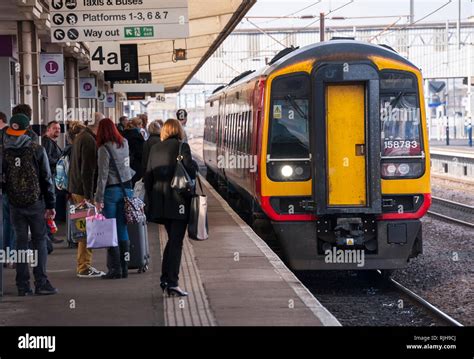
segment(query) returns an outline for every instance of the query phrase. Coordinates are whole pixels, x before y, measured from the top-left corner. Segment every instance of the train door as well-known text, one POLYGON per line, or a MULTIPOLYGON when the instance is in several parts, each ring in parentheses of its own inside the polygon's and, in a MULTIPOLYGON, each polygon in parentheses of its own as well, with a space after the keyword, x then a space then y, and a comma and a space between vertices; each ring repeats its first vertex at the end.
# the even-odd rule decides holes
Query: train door
POLYGON ((357 207, 366 206, 367 202, 366 179, 366 161, 365 150, 366 146, 365 125, 365 84, 348 84, 327 84, 325 91, 326 112, 327 166, 326 176, 327 190, 327 205, 331 207, 344 206, 353 206, 357 207))
POLYGON ((314 117, 311 133, 312 140, 313 176, 313 198, 316 203, 318 215, 332 214, 381 213, 380 143, 379 106, 379 84, 377 71, 371 66, 364 64, 346 64, 329 64, 321 66, 313 73, 314 83, 313 99, 314 117))

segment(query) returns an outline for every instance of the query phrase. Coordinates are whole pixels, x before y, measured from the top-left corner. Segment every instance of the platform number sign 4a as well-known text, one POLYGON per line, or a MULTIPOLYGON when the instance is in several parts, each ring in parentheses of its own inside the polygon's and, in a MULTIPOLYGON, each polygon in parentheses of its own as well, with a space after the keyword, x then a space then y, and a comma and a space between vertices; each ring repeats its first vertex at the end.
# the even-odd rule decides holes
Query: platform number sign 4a
POLYGON ((102 71, 121 70, 122 68, 121 60, 120 43, 116 42, 109 42, 105 43, 90 43, 90 55, 91 71, 102 71))

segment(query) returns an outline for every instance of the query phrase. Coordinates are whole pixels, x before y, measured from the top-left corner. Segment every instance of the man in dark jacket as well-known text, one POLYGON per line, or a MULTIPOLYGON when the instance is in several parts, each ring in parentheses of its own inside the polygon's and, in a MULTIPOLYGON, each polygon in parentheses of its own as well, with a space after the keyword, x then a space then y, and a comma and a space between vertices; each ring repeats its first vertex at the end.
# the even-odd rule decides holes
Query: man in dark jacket
POLYGON ((35 266, 33 270, 35 281, 35 294, 40 295, 56 294, 58 290, 50 284, 46 274, 47 251, 46 244, 46 228, 45 219, 55 219, 55 193, 48 160, 45 149, 34 142, 26 133, 30 120, 26 115, 18 114, 12 117, 4 138, 3 172, 5 176, 5 190, 8 195, 11 215, 11 221, 17 237, 17 245, 16 282, 19 296, 31 295, 33 292, 30 287, 29 281, 30 277, 28 265, 29 258, 23 254, 28 252, 28 230, 30 230, 33 250, 33 261, 36 256, 35 266))
MULTIPOLYGON (((58 121, 50 121, 47 126, 45 135, 42 138, 42 145, 45 149, 49 160, 52 178, 54 182, 56 175, 56 165, 63 153, 56 141, 57 141, 61 132, 61 128, 58 121)), ((60 243, 64 240, 56 239, 50 229, 48 227, 48 237, 52 243, 60 243)), ((56 197, 58 200, 59 194, 59 190, 58 192, 56 188, 56 197)), ((48 250, 49 252, 53 250, 51 246, 51 250, 48 250)), ((62 208, 58 210, 66 210, 62 208)))
MULTIPOLYGON (((86 127, 75 137, 71 153, 68 180, 68 190, 71 194, 71 199, 76 204, 80 204, 84 199, 93 204, 94 192, 96 185, 97 149, 94 131, 86 127)), ((77 276, 81 278, 90 278, 99 277, 106 274, 92 267, 92 250, 88 249, 86 239, 78 240, 77 271, 77 276)))

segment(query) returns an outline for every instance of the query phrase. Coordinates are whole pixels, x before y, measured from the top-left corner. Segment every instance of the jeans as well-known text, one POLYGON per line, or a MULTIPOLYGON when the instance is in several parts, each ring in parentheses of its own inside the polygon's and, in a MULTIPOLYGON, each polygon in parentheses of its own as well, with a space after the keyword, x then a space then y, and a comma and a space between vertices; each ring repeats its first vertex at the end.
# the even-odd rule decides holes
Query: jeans
MULTIPOLYGON (((33 268, 33 272, 35 280, 35 286, 40 287, 47 282, 46 268, 47 256, 47 240, 46 227, 44 218, 45 210, 45 206, 42 199, 33 205, 26 208, 17 208, 10 206, 11 221, 17 236, 17 250, 28 250, 28 229, 30 227, 32 244, 31 248, 36 251, 37 259, 37 266, 33 268)), ((18 263, 16 265, 16 284, 19 289, 25 289, 29 288, 30 275, 29 270, 28 263, 18 263)))
POLYGON ((4 193, 3 196, 3 238, 4 250, 8 247, 11 249, 16 249, 16 236, 12 224, 11 226, 10 214, 10 210, 8 198, 6 193, 4 193))
MULTIPOLYGON (((120 186, 115 186, 111 187, 106 187, 104 194, 104 204, 103 213, 106 218, 116 218, 117 236, 119 241, 128 241, 129 237, 125 220, 124 203, 124 195, 122 190, 120 186)), ((125 188, 126 193, 129 198, 133 195, 133 190, 125 188)))
POLYGON ((168 240, 163 254, 162 263, 162 269, 161 282, 166 282, 170 287, 174 287, 178 286, 179 276, 179 272, 182 254, 183 241, 188 224, 186 220, 167 219, 164 223, 168 236, 168 240))

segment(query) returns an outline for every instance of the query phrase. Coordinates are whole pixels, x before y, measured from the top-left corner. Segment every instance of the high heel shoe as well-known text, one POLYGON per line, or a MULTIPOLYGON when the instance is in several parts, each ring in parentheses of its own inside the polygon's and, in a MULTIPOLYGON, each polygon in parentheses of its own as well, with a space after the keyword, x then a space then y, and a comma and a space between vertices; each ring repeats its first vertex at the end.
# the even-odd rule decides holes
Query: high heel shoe
POLYGON ((163 291, 164 292, 168 286, 169 285, 165 282, 161 282, 160 285, 160 286, 163 291))
POLYGON ((188 292, 183 291, 181 288, 177 287, 167 287, 167 292, 169 296, 180 296, 178 297, 188 296, 188 292))

